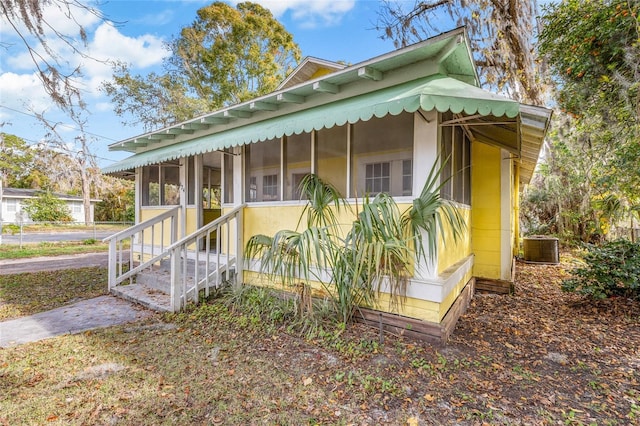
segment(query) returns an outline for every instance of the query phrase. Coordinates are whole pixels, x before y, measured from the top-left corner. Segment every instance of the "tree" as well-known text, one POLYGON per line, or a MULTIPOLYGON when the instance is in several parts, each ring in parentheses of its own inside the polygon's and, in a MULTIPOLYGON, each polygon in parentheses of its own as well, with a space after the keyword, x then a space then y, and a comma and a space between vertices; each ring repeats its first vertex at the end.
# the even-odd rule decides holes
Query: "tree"
POLYGON ((119 115, 130 113, 135 118, 125 124, 142 123, 147 130, 190 118, 200 113, 243 101, 273 91, 300 58, 300 51, 292 36, 273 16, 270 11, 257 4, 248 2, 240 3, 235 8, 223 2, 216 2, 198 10, 196 21, 181 30, 180 36, 169 43, 172 54, 165 61, 166 75, 152 74, 146 77, 132 76, 126 64, 115 64, 114 69, 114 80, 103 85, 103 89, 115 104, 115 112, 119 115))
POLYGON ((113 81, 104 82, 101 88, 111 99, 114 105, 114 112, 123 119, 123 124, 134 126, 141 123, 145 131, 150 131, 156 128, 165 127, 211 110, 206 100, 189 96, 184 79, 165 74, 161 75, 152 72, 144 77, 139 75, 132 75, 127 64, 119 63, 114 65, 113 81))
POLYGON ((537 9, 535 0, 443 0, 415 1, 412 7, 406 8, 407 2, 385 0, 380 10, 376 29, 382 32, 382 39, 392 39, 397 46, 405 46, 437 34, 443 31, 439 23, 444 22, 449 26, 459 26, 464 25, 468 28, 472 51, 478 68, 481 82, 498 90, 508 92, 514 99, 539 105, 543 104, 545 99, 544 80, 539 77, 545 73, 541 63, 537 61, 533 41, 535 37, 535 21, 537 9), (449 19, 442 17, 445 13, 449 19))
POLYGON ((112 178, 109 187, 103 192, 102 199, 95 207, 95 220, 99 221, 118 222, 116 221, 127 222, 135 222, 135 192, 133 182, 127 181, 120 179, 112 178))
MULTIPOLYGON (((27 50, 45 90, 55 104, 65 111, 70 105, 70 100, 80 99, 81 95, 76 79, 82 74, 79 66, 68 68, 68 57, 61 55, 56 42, 62 42, 63 46, 85 59, 90 58, 85 52, 87 37, 85 29, 75 17, 80 13, 87 12, 101 20, 105 19, 100 11, 84 4, 77 0, 1 0, 0 5, 0 10, 4 19, 27 50), (56 7, 77 26, 77 34, 73 35, 66 34, 56 29, 58 23, 47 21, 45 10, 48 7, 56 7), (29 37, 34 37, 35 41, 29 37)), ((0 46, 8 50, 11 45, 6 42, 0 42, 0 46)))
POLYGON ((72 221, 71 213, 66 203, 49 191, 42 191, 37 197, 25 200, 23 203, 23 209, 29 216, 32 221, 65 222, 72 221))
POLYGON ((64 152, 72 161, 73 166, 72 171, 77 173, 80 183, 84 209, 85 221, 87 225, 91 222, 91 211, 90 206, 92 175, 89 170, 96 167, 95 157, 91 152, 90 145, 91 141, 85 130, 86 120, 85 116, 86 112, 84 103, 75 104, 69 100, 67 111, 68 115, 74 123, 77 129, 77 133, 72 144, 59 132, 57 128, 58 123, 52 123, 44 117, 44 113, 33 112, 47 130, 45 137, 45 142, 56 151, 64 152))
POLYGON ((575 164, 582 164, 585 158, 592 158, 593 162, 588 167, 589 173, 582 176, 579 180, 588 182, 593 188, 589 197, 594 213, 591 220, 596 221, 598 227, 616 220, 620 214, 627 217, 635 212, 640 204, 640 110, 640 23, 638 19, 640 4, 639 0, 625 0, 587 1, 568 0, 546 6, 542 18, 542 29, 539 42, 540 51, 551 70, 558 106, 571 115, 575 141, 580 141, 579 145, 573 144, 574 148, 583 149, 575 152, 574 161, 567 163, 567 171, 575 164))
POLYGON ((21 138, 12 134, 0 133, 0 178, 6 186, 14 186, 13 183, 23 178, 29 172, 29 165, 33 159, 32 151, 26 142, 21 138))
POLYGON ((24 174, 26 169, 25 165, 31 161, 32 157, 28 146, 24 140, 14 135, 0 133, 0 245, 2 241, 2 209, 3 189, 8 183, 12 183, 15 179, 20 177, 24 174))
POLYGON ((540 52, 548 63, 558 90, 557 102, 563 109, 577 115, 588 113, 595 109, 600 112, 605 120, 618 120, 631 117, 636 123, 640 117, 640 27, 638 16, 640 10, 640 0, 567 0, 560 3, 553 3, 544 7, 543 22, 539 45, 540 52))

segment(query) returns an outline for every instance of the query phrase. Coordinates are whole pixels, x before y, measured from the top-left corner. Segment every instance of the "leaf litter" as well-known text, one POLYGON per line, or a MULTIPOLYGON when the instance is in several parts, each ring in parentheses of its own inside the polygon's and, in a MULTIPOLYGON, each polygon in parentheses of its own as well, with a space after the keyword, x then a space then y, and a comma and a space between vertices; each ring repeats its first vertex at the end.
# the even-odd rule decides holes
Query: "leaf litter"
POLYGON ((476 295, 446 346, 438 346, 387 334, 382 345, 377 330, 356 324, 334 333, 330 331, 307 338, 255 321, 215 301, 178 315, 155 316, 152 320, 8 349, 0 353, 0 403, 0 423, 97 424, 221 424, 425 425, 440 424, 478 425, 601 424, 627 425, 640 423, 640 303, 620 297, 596 302, 559 291, 561 280, 568 276, 567 265, 534 265, 518 263, 515 295, 476 295), (75 383, 61 390, 55 386, 83 374, 88 366, 118 365, 124 369, 75 383))

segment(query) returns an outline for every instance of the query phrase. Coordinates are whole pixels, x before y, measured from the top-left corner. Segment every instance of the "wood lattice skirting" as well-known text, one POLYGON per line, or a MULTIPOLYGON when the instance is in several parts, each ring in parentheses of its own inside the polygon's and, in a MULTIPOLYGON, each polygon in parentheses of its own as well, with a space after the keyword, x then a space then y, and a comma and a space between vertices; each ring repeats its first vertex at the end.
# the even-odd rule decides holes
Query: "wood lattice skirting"
POLYGON ((475 290, 475 278, 472 278, 466 285, 443 319, 440 323, 435 323, 403 316, 396 314, 388 313, 366 308, 359 309, 355 317, 356 320, 365 324, 399 335, 403 335, 408 337, 433 343, 442 344, 446 343, 454 329, 458 319, 465 312, 468 307, 475 290))

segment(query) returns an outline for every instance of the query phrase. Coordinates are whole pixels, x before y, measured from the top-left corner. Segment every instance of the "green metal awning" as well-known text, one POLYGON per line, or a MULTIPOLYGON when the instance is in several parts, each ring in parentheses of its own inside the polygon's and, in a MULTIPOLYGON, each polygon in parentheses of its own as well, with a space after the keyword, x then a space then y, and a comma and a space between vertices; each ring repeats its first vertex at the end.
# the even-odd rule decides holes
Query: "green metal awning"
POLYGON ((368 121, 374 116, 380 118, 389 114, 397 115, 404 111, 412 113, 420 109, 427 111, 436 110, 440 112, 450 111, 466 115, 501 117, 513 122, 520 113, 520 104, 516 101, 511 100, 484 90, 456 79, 437 74, 391 87, 285 115, 218 132, 139 153, 103 169, 103 173, 113 173, 170 160, 281 137, 362 121, 368 121))

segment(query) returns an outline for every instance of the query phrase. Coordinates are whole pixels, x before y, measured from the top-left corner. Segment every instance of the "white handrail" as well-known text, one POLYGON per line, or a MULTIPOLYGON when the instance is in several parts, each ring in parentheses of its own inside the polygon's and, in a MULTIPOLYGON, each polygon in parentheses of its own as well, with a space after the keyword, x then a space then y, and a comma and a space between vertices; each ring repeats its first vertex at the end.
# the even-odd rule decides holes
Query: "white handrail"
POLYGON ((228 276, 234 268, 236 282, 242 282, 242 262, 243 244, 242 223, 244 204, 243 204, 177 241, 177 223, 179 207, 106 238, 110 242, 109 255, 109 289, 128 279, 131 281, 138 272, 164 260, 169 259, 171 279, 171 310, 175 312, 184 308, 189 300, 198 303, 199 291, 204 289, 206 297, 211 287, 219 287, 222 283, 224 273, 228 276), (123 254, 122 240, 131 239, 131 251, 128 271, 122 272, 123 254), (138 238, 141 254, 141 263, 134 267, 132 259, 134 238, 138 238), (164 223, 167 219, 171 221, 171 242, 164 246, 164 223), (157 224, 161 226, 161 247, 154 247, 154 228, 157 224), (189 277, 187 271, 190 256, 194 258, 194 277, 189 277), (145 252, 145 234, 151 234, 150 253, 145 252), (235 234, 235 253, 231 254, 231 238, 235 234), (223 231, 226 237, 225 249, 223 253, 222 242, 223 231), (144 254, 150 254, 149 259, 144 259, 144 254), (215 241, 210 240, 215 233, 215 241), (235 220, 235 232, 232 225, 235 220), (204 245, 204 251, 199 251, 204 245))
POLYGON ((171 303, 173 311, 178 311, 185 307, 190 295, 193 302, 198 303, 200 289, 205 289, 205 296, 208 296, 210 287, 219 287, 222 282, 222 275, 229 272, 231 266, 235 266, 236 282, 241 282, 242 278, 241 270, 238 266, 241 262, 243 249, 242 232, 242 212, 245 206, 244 204, 235 208, 229 212, 169 246, 166 250, 171 255, 171 303), (193 284, 188 287, 186 272, 186 267, 188 247, 194 245, 198 247, 205 241, 204 254, 197 250, 195 251, 193 284), (230 252, 229 242, 231 238, 231 223, 235 220, 236 249, 234 257, 230 252), (226 230, 227 246, 224 256, 221 252, 222 229, 226 230), (200 278, 200 257, 204 257, 204 276, 200 278), (216 244, 212 249, 210 237, 215 231, 216 235, 216 244), (211 267, 211 254, 215 255, 214 267, 211 267), (226 257, 223 263, 221 257, 226 257))
POLYGON ((179 240, 168 246, 166 250, 169 251, 190 241, 201 235, 206 234, 210 230, 217 227, 221 224, 228 220, 229 217, 234 216, 247 205, 243 204, 235 208, 229 212, 222 216, 207 224, 190 234, 184 237, 179 240))
POLYGON ((181 207, 177 206, 159 215, 105 238, 103 242, 109 242, 109 253, 108 288, 110 289, 128 279, 132 280, 133 276, 142 270, 152 265, 156 262, 161 259, 161 255, 164 251, 164 221, 170 220, 170 239, 169 244, 173 243, 177 238, 177 221, 180 208, 181 207), (139 241, 141 249, 141 255, 140 264, 134 268, 133 255, 134 238, 137 237, 139 241), (144 257, 145 251, 145 232, 150 230, 151 236, 150 246, 151 250, 151 258, 145 261, 144 257), (124 257, 125 250, 123 246, 123 241, 130 240, 128 270, 123 273, 124 257), (154 241, 155 239, 155 227, 160 224, 160 254, 155 255, 154 241))
POLYGON ((103 239, 102 242, 107 242, 113 239, 121 240, 128 238, 134 234, 139 232, 172 216, 176 216, 180 209, 180 206, 177 206, 159 215, 121 231, 103 239))

